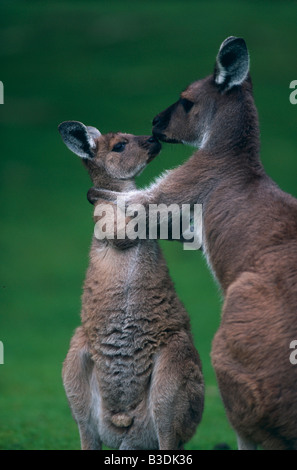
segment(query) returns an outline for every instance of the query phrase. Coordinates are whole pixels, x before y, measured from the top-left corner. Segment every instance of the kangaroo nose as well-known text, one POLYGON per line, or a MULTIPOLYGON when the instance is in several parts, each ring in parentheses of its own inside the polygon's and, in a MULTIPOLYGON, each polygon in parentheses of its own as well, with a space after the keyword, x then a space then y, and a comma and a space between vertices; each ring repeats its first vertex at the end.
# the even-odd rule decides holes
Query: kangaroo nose
POLYGON ((157 115, 153 120, 152 122, 153 126, 157 126, 160 122, 161 120, 159 116, 157 115))
POLYGON ((150 143, 154 143, 158 142, 156 138, 153 136, 152 136, 146 141, 150 143))

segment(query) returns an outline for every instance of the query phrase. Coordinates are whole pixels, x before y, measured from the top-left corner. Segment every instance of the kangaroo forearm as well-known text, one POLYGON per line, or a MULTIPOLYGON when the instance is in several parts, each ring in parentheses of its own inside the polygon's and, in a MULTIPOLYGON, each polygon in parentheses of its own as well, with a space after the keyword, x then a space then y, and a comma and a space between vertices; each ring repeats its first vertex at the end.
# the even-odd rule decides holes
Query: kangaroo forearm
POLYGON ((154 183, 143 190, 135 191, 128 193, 127 201, 126 205, 138 203, 141 204, 148 210, 149 206, 153 204, 157 205, 164 204, 168 206, 172 204, 177 204, 181 209, 184 204, 194 205, 193 204, 197 203, 197 195, 203 192, 203 186, 201 183, 201 189, 197 175, 197 171, 194 170, 196 157, 192 159, 183 165, 166 173, 164 176, 159 178, 156 183, 154 183))

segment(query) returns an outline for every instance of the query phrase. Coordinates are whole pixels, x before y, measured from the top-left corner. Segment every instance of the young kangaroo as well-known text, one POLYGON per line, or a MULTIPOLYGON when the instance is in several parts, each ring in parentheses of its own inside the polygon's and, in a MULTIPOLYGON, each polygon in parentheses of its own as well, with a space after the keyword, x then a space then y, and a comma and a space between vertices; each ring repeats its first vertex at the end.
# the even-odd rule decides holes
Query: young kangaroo
MULTIPOLYGON (((222 43, 217 56, 214 73, 204 79, 194 82, 182 92, 178 101, 156 116, 153 122, 153 134, 165 142, 186 143, 200 148, 185 164, 169 172, 148 189, 125 195, 128 204, 139 202, 147 207, 151 203, 203 204, 203 249, 209 265, 224 294, 221 324, 213 340, 212 360, 227 415, 237 435, 239 449, 252 449, 259 445, 266 449, 297 449, 297 368, 289 362, 291 340, 297 340, 297 200, 282 191, 265 172, 259 157, 259 126, 249 73, 249 56, 245 42, 242 38, 229 37, 222 43)), ((115 194, 90 189, 89 198, 105 197, 113 201, 115 194)))
MULTIPOLYGON (((63 368, 63 381, 68 400, 79 429, 82 449, 100 449, 102 443, 112 448, 127 449, 178 449, 192 437, 202 416, 204 397, 204 387, 200 359, 193 343, 188 315, 176 294, 166 263, 156 240, 136 240, 125 250, 116 249, 117 240, 97 240, 94 235, 90 255, 90 263, 85 280, 82 301, 82 325, 75 331, 63 368)), ((103 135, 96 129, 71 120, 60 124, 59 129, 64 143, 75 153, 81 157, 96 187, 122 191, 135 189, 134 178, 160 151, 161 145, 154 137, 115 133, 103 135)))

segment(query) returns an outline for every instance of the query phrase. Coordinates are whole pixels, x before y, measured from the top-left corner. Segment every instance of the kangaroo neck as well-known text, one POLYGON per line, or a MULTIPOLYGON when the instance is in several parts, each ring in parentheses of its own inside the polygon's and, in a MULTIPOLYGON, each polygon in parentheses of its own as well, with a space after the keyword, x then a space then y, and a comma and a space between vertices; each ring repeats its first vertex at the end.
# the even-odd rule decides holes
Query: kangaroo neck
POLYGON ((87 169, 94 186, 98 189, 102 189, 107 190, 118 192, 127 192, 135 189, 136 187, 134 179, 127 179, 127 180, 115 178, 109 174, 102 168, 98 168, 98 166, 92 162, 88 161, 83 162, 87 169))
POLYGON ((114 178, 107 179, 106 177, 100 178, 101 177, 96 177, 92 179, 92 180, 95 187, 98 188, 116 192, 128 192, 136 189, 135 181, 131 180, 124 180, 112 179, 114 178))
POLYGON ((260 141, 258 116, 253 96, 251 91, 241 87, 228 96, 224 97, 226 101, 223 106, 218 108, 215 113, 211 124, 208 130, 208 138, 203 148, 211 153, 212 157, 220 162, 224 162, 238 168, 243 167, 249 168, 257 172, 262 166, 260 162, 260 141))
POLYGON ((232 103, 231 109, 217 110, 211 124, 208 129, 208 136, 203 148, 197 151, 193 156, 197 165, 198 175, 197 182, 204 194, 204 186, 208 195, 215 188, 217 184, 222 183, 227 187, 242 186, 266 174, 260 159, 260 143, 258 118, 256 109, 252 95, 248 94, 242 97, 237 103, 232 103))
POLYGON ((240 102, 227 119, 217 113, 208 141, 204 148, 196 153, 195 157, 199 166, 200 182, 204 216, 204 250, 210 267, 224 292, 232 281, 248 266, 253 265, 254 261, 254 254, 249 248, 252 236, 251 229, 248 225, 254 214, 251 210, 252 205, 262 194, 261 190, 267 183, 268 178, 260 160, 260 149, 259 128, 257 114, 252 95, 240 102), (232 257, 230 255, 232 245, 232 257))

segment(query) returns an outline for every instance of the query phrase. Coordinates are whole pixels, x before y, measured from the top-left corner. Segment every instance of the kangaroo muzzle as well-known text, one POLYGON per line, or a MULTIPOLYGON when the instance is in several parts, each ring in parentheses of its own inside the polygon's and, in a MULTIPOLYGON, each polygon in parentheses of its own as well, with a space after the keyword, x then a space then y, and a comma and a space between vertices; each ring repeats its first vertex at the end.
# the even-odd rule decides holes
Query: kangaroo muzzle
POLYGON ((152 122, 153 127, 152 132, 153 134, 157 139, 167 143, 179 143, 180 141, 176 139, 168 137, 166 134, 166 129, 167 129, 173 113, 178 105, 179 102, 177 102, 172 105, 160 113, 156 116, 155 117, 152 122))

